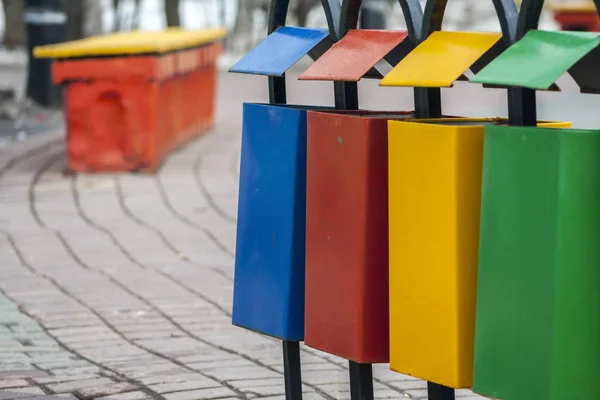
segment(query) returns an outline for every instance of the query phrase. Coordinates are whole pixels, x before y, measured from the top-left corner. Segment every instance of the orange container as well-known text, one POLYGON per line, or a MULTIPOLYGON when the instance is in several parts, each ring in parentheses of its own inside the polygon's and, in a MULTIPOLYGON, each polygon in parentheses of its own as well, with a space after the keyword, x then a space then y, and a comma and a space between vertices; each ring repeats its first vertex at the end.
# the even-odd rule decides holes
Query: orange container
POLYGON ((62 53, 60 45, 35 50, 43 56, 56 58, 53 64, 53 79, 56 84, 64 84, 66 88, 65 104, 67 167, 72 172, 135 171, 156 172, 166 155, 175 148, 204 133, 212 126, 216 83, 216 61, 222 50, 220 39, 223 35, 209 35, 209 43, 193 39, 197 36, 183 31, 169 30, 161 37, 160 33, 107 35, 116 37, 122 45, 106 50, 111 40, 93 38, 98 43, 83 43, 88 39, 61 45, 69 50, 62 53), (152 40, 151 47, 144 47, 148 34, 152 40))
POLYGON ((555 20, 560 24, 562 30, 579 30, 593 32, 600 32, 600 19, 596 13, 597 12, 556 12, 554 16, 555 20))

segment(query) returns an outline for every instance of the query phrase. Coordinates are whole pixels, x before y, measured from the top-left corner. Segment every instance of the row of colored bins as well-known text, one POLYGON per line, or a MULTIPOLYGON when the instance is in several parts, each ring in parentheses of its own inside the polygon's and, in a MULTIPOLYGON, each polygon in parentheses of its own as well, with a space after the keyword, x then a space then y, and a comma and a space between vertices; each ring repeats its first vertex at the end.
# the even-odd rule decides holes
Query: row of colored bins
MULTIPOLYGON (((542 164, 526 173, 525 167, 538 145, 531 142, 530 155, 510 150, 506 137, 517 147, 525 142, 519 132, 528 129, 541 140, 555 142, 577 137, 578 131, 551 129, 564 123, 543 123, 544 129, 506 127, 503 121, 462 119, 410 120, 410 113, 340 112, 299 107, 247 104, 244 111, 240 199, 233 321, 237 325, 287 340, 305 340, 309 346, 361 363, 390 363, 393 370, 455 388, 472 387, 482 178, 484 191, 479 284, 478 346, 481 357, 491 348, 498 350, 497 335, 507 338, 523 335, 525 326, 502 325, 500 317, 519 314, 519 310, 489 299, 510 299, 511 293, 499 293, 493 288, 520 276, 503 273, 505 269, 488 267, 492 263, 502 263, 499 240, 489 232, 513 232, 516 221, 531 221, 531 210, 512 218, 497 210, 519 199, 517 195, 529 187, 540 199, 547 195, 534 186, 540 170, 555 178, 566 174, 542 164), (502 185, 491 180, 492 172, 504 174, 502 185), (493 231, 488 228, 490 218, 504 226, 493 231), (514 188, 513 178, 518 175, 525 184, 514 188), (497 322, 497 329, 485 331, 497 322)), ((514 234, 528 236, 547 227, 533 225, 514 234)), ((597 174, 582 166, 570 174, 586 170, 591 178, 597 174)), ((480 368, 482 375, 491 366, 487 361, 480 368)), ((588 135, 593 144, 596 136, 588 135)))
POLYGON ((210 129, 213 125, 216 88, 216 61, 222 50, 220 39, 224 33, 203 31, 196 33, 194 42, 194 32, 170 30, 163 33, 157 32, 142 33, 136 32, 111 35, 36 49, 36 55, 56 58, 53 64, 53 82, 66 85, 65 114, 67 133, 67 168, 75 172, 118 171, 135 170, 153 172, 157 170, 165 156, 174 149, 210 129))
MULTIPOLYGON (((305 109, 286 122, 287 107, 263 106, 261 120, 251 122, 250 113, 244 114, 238 241, 234 298, 234 324, 288 340, 305 340, 308 345, 360 363, 390 362, 393 370, 454 388, 471 388, 479 393, 506 400, 595 398, 599 390, 595 377, 600 370, 599 346, 595 342, 600 329, 600 304, 594 290, 600 253, 596 246, 600 225, 593 210, 600 192, 598 132, 565 129, 568 123, 540 123, 540 127, 516 128, 499 119, 463 119, 413 120, 411 115, 305 109), (295 148, 281 146, 282 135, 293 141, 295 148), (281 170, 293 162, 294 169, 281 170)), ((453 82, 474 60, 457 51, 460 62, 443 78, 453 82)), ((446 35, 435 33, 427 40, 457 43, 456 36, 474 37, 465 33, 446 35)), ((403 72, 395 85, 421 86, 431 81, 409 82, 403 72)), ((493 44, 489 37, 483 41, 475 56, 493 44)), ((421 63, 417 64, 447 67, 448 63, 421 63)), ((416 49, 408 57, 421 57, 416 49)))

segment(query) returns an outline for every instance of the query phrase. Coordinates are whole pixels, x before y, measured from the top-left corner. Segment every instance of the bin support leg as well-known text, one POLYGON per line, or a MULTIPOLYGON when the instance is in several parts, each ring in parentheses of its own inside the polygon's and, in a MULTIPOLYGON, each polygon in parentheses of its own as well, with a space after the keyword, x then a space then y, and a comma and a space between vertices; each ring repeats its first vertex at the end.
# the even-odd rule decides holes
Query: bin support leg
POLYGON ((283 348, 284 372, 286 400, 302 400, 302 391, 301 368, 300 353, 299 342, 295 341, 286 341, 284 340, 282 344, 283 348))
POLYGON ((350 382, 351 390, 351 400, 374 400, 372 369, 372 364, 367 364, 357 363, 353 361, 349 361, 350 382))
POLYGON ((448 387, 431 382, 428 382, 428 400, 455 400, 455 392, 453 388, 448 387))

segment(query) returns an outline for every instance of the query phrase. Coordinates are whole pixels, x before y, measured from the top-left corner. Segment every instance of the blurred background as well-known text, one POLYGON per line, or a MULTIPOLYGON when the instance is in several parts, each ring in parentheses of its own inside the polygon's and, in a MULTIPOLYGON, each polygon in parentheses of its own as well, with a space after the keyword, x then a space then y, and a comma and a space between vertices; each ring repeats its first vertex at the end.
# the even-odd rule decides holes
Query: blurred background
MULTIPOLYGON (((212 27, 225 27, 230 31, 225 53, 219 62, 224 69, 233 64, 266 35, 266 12, 270 0, 3 0, 0 15, 0 36, 2 40, 0 47, 0 147, 53 127, 61 129, 62 119, 60 108, 62 104, 60 89, 51 87, 49 61, 31 59, 30 52, 34 46, 71 40, 117 31, 139 30, 159 30, 169 26, 180 26, 188 29, 212 27)), ((600 30, 597 16, 590 0, 556 0, 548 2, 541 25, 542 29, 600 30)), ((450 30, 499 31, 499 26, 491 2, 480 0, 451 0, 448 7, 443 29, 450 30)), ((360 27, 376 29, 401 29, 405 27, 400 6, 396 0, 364 0, 360 27)), ((319 0, 291 0, 289 19, 289 25, 316 27, 327 27, 319 0)))

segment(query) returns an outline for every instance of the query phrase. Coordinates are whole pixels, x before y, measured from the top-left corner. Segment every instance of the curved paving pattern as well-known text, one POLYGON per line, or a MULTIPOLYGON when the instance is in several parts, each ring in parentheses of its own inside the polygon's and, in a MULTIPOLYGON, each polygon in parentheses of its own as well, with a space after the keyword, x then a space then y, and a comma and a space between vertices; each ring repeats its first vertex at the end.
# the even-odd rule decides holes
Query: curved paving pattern
MULTIPOLYGON (((165 399, 170 400, 218 399, 283 399, 281 347, 277 341, 233 327, 230 322, 240 135, 239 111, 243 97, 264 100, 263 80, 222 76, 217 130, 172 155, 157 175, 115 174, 64 176, 63 139, 59 132, 16 144, 0 155, 0 374, 0 399, 52 394, 83 399, 110 398, 117 400, 165 399), (238 91, 242 81, 247 93, 238 91)), ((349 399, 348 372, 344 360, 304 347, 302 355, 305 399, 349 399)), ((375 368, 377 398, 425 398, 424 382, 389 372, 386 365, 375 368)), ((321 93, 328 92, 330 86, 312 86, 321 93)), ((459 393, 463 400, 476 398, 469 392, 459 393)), ((301 100, 309 93, 291 91, 301 100)))

